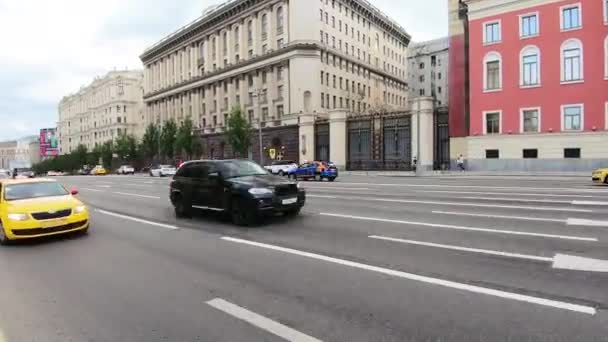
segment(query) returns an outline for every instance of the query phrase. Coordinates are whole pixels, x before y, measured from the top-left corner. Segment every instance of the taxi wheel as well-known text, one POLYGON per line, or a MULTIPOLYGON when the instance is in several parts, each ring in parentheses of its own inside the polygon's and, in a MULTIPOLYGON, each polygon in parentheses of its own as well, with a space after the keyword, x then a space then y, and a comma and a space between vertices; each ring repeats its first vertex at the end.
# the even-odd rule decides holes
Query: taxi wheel
POLYGON ((606 184, 608 184, 608 174, 606 177, 605 175, 604 182, 606 184))
POLYGON ((10 241, 7 237, 3 226, 0 223, 0 245, 7 245, 11 242, 10 241))

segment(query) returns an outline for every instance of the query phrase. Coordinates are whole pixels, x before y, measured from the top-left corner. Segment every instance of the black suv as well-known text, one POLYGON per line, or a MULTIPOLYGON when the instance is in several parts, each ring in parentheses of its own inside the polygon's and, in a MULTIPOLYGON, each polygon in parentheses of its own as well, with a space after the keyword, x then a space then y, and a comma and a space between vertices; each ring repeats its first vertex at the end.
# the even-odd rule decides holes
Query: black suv
POLYGON ((245 225, 256 223, 261 217, 278 213, 283 213, 290 216, 297 216, 305 203, 305 191, 299 187, 298 183, 271 175, 264 168, 253 162, 246 160, 203 160, 187 162, 181 166, 174 177, 170 187, 170 199, 175 209, 176 217, 186 217, 190 216, 192 209, 203 209, 229 213, 234 224, 245 225))

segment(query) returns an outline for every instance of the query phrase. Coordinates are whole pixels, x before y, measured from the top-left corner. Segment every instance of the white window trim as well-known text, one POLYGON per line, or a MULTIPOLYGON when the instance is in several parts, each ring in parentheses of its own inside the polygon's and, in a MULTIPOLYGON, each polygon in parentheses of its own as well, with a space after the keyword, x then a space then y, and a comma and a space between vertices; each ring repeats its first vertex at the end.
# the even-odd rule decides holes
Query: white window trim
POLYGON ((541 131, 542 115, 541 111, 541 107, 528 107, 526 108, 520 108, 520 133, 525 134, 540 133, 541 131), (525 132, 524 129, 524 112, 526 111, 530 111, 535 109, 538 113, 538 124, 537 131, 535 132, 525 132))
POLYGON ((519 82, 520 88, 533 88, 540 87, 542 83, 541 74, 542 63, 541 62, 541 52, 539 48, 535 45, 527 45, 520 51, 519 62, 520 78, 519 82), (524 85, 524 73, 523 62, 524 52, 528 49, 535 49, 537 54, 538 61, 537 62, 538 68, 537 72, 538 80, 538 84, 528 85, 524 85))
POLYGON ((502 134, 503 129, 502 118, 503 118, 502 114, 502 110, 487 110, 489 111, 484 111, 482 112, 483 120, 483 134, 488 136, 487 129, 487 114, 491 114, 498 113, 499 115, 499 132, 497 133, 492 133, 488 135, 496 135, 501 134, 502 134))
POLYGON ((501 19, 497 19, 497 20, 488 21, 483 23, 482 25, 483 35, 483 44, 484 46, 498 44, 502 42, 502 23, 501 19), (498 41, 490 42, 487 41, 486 30, 486 26, 490 24, 496 24, 494 23, 498 23, 499 40, 498 41))
POLYGON ((541 29, 540 20, 540 15, 538 11, 534 12, 531 12, 519 15, 519 35, 520 39, 528 39, 538 37, 540 34, 540 27, 541 29), (525 36, 523 36, 523 17, 531 16, 535 14, 537 21, 537 33, 533 35, 525 36))
POLYGON ((604 15, 604 24, 607 25, 608 25, 608 5, 605 0, 601 0, 602 2, 603 11, 604 15))
POLYGON ((585 70, 584 65, 584 47, 582 41, 576 38, 572 38, 564 41, 560 46, 560 84, 564 85, 565 84, 569 84, 584 83, 585 74, 584 73, 585 70), (580 62, 581 68, 580 73, 582 78, 579 80, 566 81, 564 78, 564 47, 567 43, 572 41, 576 41, 579 44, 581 53, 580 54, 580 62))
POLYGON ((608 132, 608 102, 606 102, 605 105, 605 130, 607 130, 608 132))
POLYGON ((503 79, 503 66, 502 55, 498 52, 492 51, 488 53, 484 56, 482 68, 483 67, 482 75, 483 73, 483 92, 486 93, 498 92, 502 91, 503 79), (499 87, 496 89, 488 89, 487 80, 487 64, 488 60, 491 55, 497 55, 499 63, 499 87))
POLYGON ((560 22, 560 30, 561 32, 565 32, 579 30, 583 28, 583 24, 582 17, 583 19, 582 10, 582 6, 580 2, 578 3, 574 3, 562 6, 561 5, 559 14, 560 22), (564 9, 575 8, 573 7, 578 7, 579 19, 580 26, 575 28, 565 29, 564 30, 563 21, 563 11, 564 9))
POLYGON ((568 104, 562 105, 560 106, 560 110, 561 132, 580 132, 584 131, 584 120, 585 114, 584 105, 583 103, 580 103, 576 104, 568 104), (581 120, 580 129, 578 130, 565 130, 564 113, 564 109, 567 107, 580 107, 581 109, 581 120))
POLYGON ((604 70, 605 68, 604 79, 607 80, 608 80, 608 35, 607 35, 604 41, 604 63, 605 65, 604 70))

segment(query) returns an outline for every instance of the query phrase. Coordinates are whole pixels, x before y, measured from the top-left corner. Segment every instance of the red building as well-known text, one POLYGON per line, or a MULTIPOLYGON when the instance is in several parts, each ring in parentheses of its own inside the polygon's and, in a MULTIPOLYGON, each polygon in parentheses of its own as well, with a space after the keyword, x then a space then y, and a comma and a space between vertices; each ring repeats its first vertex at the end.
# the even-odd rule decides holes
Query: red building
POLYGON ((589 171, 596 166, 608 167, 608 0, 462 0, 451 2, 452 13, 457 7, 459 16, 451 16, 452 43, 450 51, 454 69, 449 72, 455 81, 450 86, 450 94, 464 88, 460 102, 450 99, 450 111, 452 130, 452 157, 463 153, 467 158, 469 169, 486 170, 563 171, 589 171))

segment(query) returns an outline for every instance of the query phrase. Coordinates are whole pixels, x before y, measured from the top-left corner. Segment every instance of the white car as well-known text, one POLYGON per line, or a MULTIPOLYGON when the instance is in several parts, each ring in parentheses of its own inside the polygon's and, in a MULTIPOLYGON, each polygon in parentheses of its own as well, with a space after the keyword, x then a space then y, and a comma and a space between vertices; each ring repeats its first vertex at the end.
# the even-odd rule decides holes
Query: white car
POLYGON ((118 174, 124 175, 129 174, 133 174, 135 173, 135 169, 132 166, 128 165, 122 165, 117 171, 118 174))
POLYGON ((265 166, 265 169, 269 171, 271 173, 275 175, 283 176, 287 175, 292 171, 298 168, 298 164, 292 161, 289 161, 283 160, 281 161, 275 161, 269 166, 265 166))
POLYGON ((176 169, 174 166, 170 165, 157 165, 152 167, 151 167, 149 172, 150 176, 155 177, 163 177, 174 176, 176 173, 176 169))

